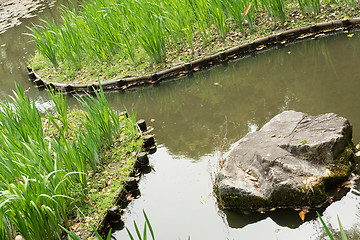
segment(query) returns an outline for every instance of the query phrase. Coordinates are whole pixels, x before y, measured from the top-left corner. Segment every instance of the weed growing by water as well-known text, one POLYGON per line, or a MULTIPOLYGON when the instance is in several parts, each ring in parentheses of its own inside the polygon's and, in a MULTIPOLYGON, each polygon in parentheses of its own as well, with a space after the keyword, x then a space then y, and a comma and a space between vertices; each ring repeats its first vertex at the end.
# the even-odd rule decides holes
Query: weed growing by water
MULTIPOLYGON (((135 237, 136 236, 137 236, 139 240, 147 240, 148 228, 152 238, 152 240, 155 240, 154 232, 151 225, 149 220, 144 210, 143 209, 143 213, 145 220, 145 222, 143 230, 143 234, 141 234, 137 224, 134 220, 134 226, 136 233, 135 237)), ((133 240, 134 240, 134 237, 128 228, 126 228, 126 230, 128 234, 130 239, 133 240)))
MULTIPOLYGON (((334 240, 334 236, 333 235, 330 231, 326 224, 318 212, 316 212, 324 228, 327 235, 328 235, 331 240, 334 240)), ((346 234, 343 228, 340 220, 338 216, 337 220, 338 218, 338 222, 340 229, 341 238, 342 240, 346 240, 348 239, 346 234)))
POLYGON ((62 225, 66 228, 73 224, 67 219, 74 214, 75 205, 89 209, 88 213, 99 217, 93 219, 94 224, 101 216, 93 206, 97 197, 99 201, 105 201, 99 196, 103 191, 108 197, 107 202, 99 205, 106 211, 106 207, 111 206, 111 196, 114 197, 114 192, 119 189, 131 171, 136 153, 141 149, 141 140, 135 136, 136 126, 133 118, 124 118, 110 108, 101 90, 95 97, 86 96, 80 100, 84 112, 68 113, 66 107, 66 97, 50 93, 51 98, 54 103, 57 114, 44 116, 36 108, 34 102, 27 98, 21 88, 17 86, 13 98, 0 104, 1 111, 0 118, 0 235, 1 239, 14 239, 14 233, 19 233, 26 239, 59 239, 62 234, 62 225), (99 176, 103 164, 111 162, 114 166, 112 172, 107 174, 115 184, 111 185, 108 180, 106 190, 92 187, 98 179, 93 177, 96 172, 99 176), (123 136, 129 132, 133 133, 132 138, 123 136), (113 188, 112 192, 107 190, 113 188))
POLYGON ((156 71, 156 66, 160 67, 170 59, 175 62, 180 57, 182 62, 189 58, 195 58, 205 51, 214 51, 238 44, 249 34, 254 33, 262 35, 266 32, 271 32, 280 26, 284 26, 289 17, 293 18, 291 23, 296 22, 301 23, 318 21, 322 15, 328 15, 327 11, 333 8, 336 14, 343 17, 348 13, 343 9, 356 9, 360 7, 358 1, 333 2, 314 0, 299 0, 295 1, 275 0, 263 0, 259 1, 243 0, 238 1, 230 0, 171 0, 161 1, 155 0, 147 1, 143 0, 135 1, 96 0, 85 3, 80 11, 64 8, 60 24, 47 22, 42 26, 33 26, 30 31, 43 58, 38 56, 32 59, 31 67, 45 69, 51 67, 47 62, 54 66, 52 73, 47 72, 44 76, 51 75, 53 81, 62 81, 67 78, 71 79, 75 77, 82 78, 79 83, 88 81, 98 77, 105 79, 121 76, 134 75, 131 69, 138 68, 148 71, 156 71), (52 75, 61 75, 60 79, 52 75), (339 6, 343 8, 337 12, 339 6), (267 26, 270 22, 274 26, 267 26))

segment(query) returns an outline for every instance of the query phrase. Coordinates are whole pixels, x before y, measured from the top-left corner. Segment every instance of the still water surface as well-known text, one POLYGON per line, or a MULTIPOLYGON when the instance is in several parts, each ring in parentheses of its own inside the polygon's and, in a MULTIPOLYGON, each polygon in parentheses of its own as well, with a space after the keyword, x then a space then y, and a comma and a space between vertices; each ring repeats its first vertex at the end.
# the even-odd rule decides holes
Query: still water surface
MULTIPOLYGON (((140 184, 141 197, 131 203, 126 214, 126 226, 133 230, 133 220, 139 223, 145 222, 141 211, 146 210, 159 239, 185 239, 189 236, 193 239, 321 239, 325 236, 321 225, 314 212, 306 215, 307 221, 303 224, 296 211, 276 211, 269 214, 255 214, 249 215, 232 211, 222 211, 217 207, 215 199, 212 195, 212 181, 218 158, 222 154, 217 150, 225 143, 221 139, 226 138, 224 149, 225 154, 234 142, 249 132, 258 129, 274 116, 284 110, 293 110, 306 112, 313 115, 331 112, 347 117, 354 126, 354 141, 358 142, 360 138, 360 102, 358 98, 360 87, 360 36, 359 32, 353 38, 343 35, 330 37, 319 40, 302 42, 280 49, 274 49, 250 58, 246 58, 230 64, 212 69, 178 81, 165 83, 156 88, 147 88, 140 91, 121 94, 108 94, 113 106, 119 107, 123 104, 129 109, 134 108, 140 117, 148 121, 155 119, 153 126, 159 148, 158 152, 150 157, 155 171, 143 177, 140 184)), ((337 215, 341 218, 344 226, 354 238, 358 237, 360 211, 358 206, 360 198, 358 188, 354 188, 341 201, 333 203, 324 213, 325 220, 338 230, 337 215)), ((119 231, 115 235, 119 240, 127 237, 126 231, 119 231)))
MULTIPOLYGON (((233 143, 246 134, 259 128, 281 111, 290 109, 315 115, 328 112, 334 112, 349 119, 354 128, 354 142, 360 142, 360 102, 359 98, 360 84, 360 34, 358 32, 351 38, 346 35, 333 36, 318 40, 303 42, 280 49, 275 49, 197 74, 192 77, 165 83, 155 88, 147 88, 134 92, 106 94, 114 109, 135 109, 139 118, 143 118, 153 126, 159 150, 149 158, 155 170, 143 176, 140 182, 141 197, 131 202, 125 215, 125 225, 133 230, 133 220, 142 226, 144 222, 142 212, 143 208, 149 217, 158 239, 204 239, 323 239, 325 233, 314 213, 307 214, 305 224, 301 221, 297 212, 284 210, 263 214, 258 213, 249 215, 234 211, 223 211, 219 209, 212 194, 212 180, 217 168, 217 162, 222 153, 226 154, 233 143)), ((14 82, 20 83, 39 106, 46 107, 48 100, 46 92, 35 89, 27 80, 26 59, 35 49, 29 38, 22 34, 31 22, 38 22, 37 18, 23 20, 23 24, 0 34, 0 97, 5 98, 14 88, 14 82)), ((356 186, 345 197, 329 206, 323 213, 325 221, 338 231, 337 214, 342 221, 344 227, 353 239, 360 237, 360 186, 356 186)), ((56 12, 48 7, 39 15, 43 17, 56 17, 56 12)), ((118 239, 128 239, 126 231, 120 230, 113 235, 118 239)))

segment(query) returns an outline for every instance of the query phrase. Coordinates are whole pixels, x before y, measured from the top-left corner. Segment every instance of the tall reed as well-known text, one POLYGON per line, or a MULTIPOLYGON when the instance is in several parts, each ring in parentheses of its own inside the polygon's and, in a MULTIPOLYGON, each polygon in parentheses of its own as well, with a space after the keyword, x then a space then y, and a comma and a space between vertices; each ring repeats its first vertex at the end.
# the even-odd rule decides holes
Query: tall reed
MULTIPOLYGON (((242 32, 247 27, 254 28, 254 19, 262 11, 266 11, 273 20, 279 20, 284 23, 287 17, 286 8, 288 1, 282 0, 177 0, 97 0, 85 2, 79 11, 68 8, 63 9, 60 23, 47 22, 42 26, 34 26, 31 30, 38 49, 55 67, 59 67, 59 61, 78 69, 82 66, 84 61, 90 62, 94 59, 107 64, 111 64, 123 58, 136 63, 136 53, 140 49, 144 50, 152 62, 163 62, 169 47, 188 47, 193 50, 193 43, 196 35, 205 44, 209 43, 211 37, 216 36, 225 37, 229 28, 235 24, 242 32)), ((296 0, 304 14, 317 14, 320 10, 320 0, 296 0)), ((347 0, 349 4, 355 5, 356 1, 347 0)))
POLYGON ((31 33, 27 34, 29 35, 33 38, 36 44, 37 49, 52 63, 55 68, 58 68, 59 65, 58 60, 58 51, 57 53, 58 46, 58 42, 57 31, 53 31, 53 29, 57 28, 57 27, 54 22, 50 23, 51 22, 42 21, 44 22, 44 26, 34 25, 30 28, 31 33))
POLYGON ((133 121, 120 121, 120 115, 112 110, 102 92, 98 93, 95 98, 88 96, 80 100, 84 113, 83 127, 72 128, 73 134, 70 140, 68 132, 70 128, 67 113, 67 105, 65 96, 50 93, 58 117, 54 117, 49 112, 47 116, 42 116, 33 103, 24 93, 20 87, 16 87, 16 91, 11 99, 0 103, 0 208, 0 239, 13 239, 14 231, 20 232, 25 239, 58 239, 61 235, 62 229, 60 225, 67 227, 68 214, 72 212, 74 201, 70 197, 74 185, 81 185, 83 193, 87 194, 87 183, 88 169, 95 169, 96 165, 100 163, 101 156, 103 149, 119 138, 124 131, 124 126, 129 128, 131 133, 136 126, 133 121), (47 126, 42 124, 48 122, 47 126))

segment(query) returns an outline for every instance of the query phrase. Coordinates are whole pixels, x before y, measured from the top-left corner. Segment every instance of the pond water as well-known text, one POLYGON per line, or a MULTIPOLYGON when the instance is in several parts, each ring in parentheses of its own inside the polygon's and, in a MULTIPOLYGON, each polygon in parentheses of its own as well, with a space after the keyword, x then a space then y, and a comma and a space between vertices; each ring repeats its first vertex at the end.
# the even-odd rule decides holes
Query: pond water
MULTIPOLYGON (((274 116, 284 110, 293 110, 306 112, 313 115, 329 112, 334 112, 349 119, 353 126, 355 143, 360 142, 360 102, 358 97, 360 89, 360 32, 351 37, 340 35, 294 44, 284 48, 270 50, 253 57, 247 58, 175 81, 163 83, 158 87, 147 88, 134 92, 106 94, 114 109, 134 109, 137 113, 138 118, 144 118, 148 124, 153 126, 158 148, 157 152, 149 157, 154 170, 141 178, 140 185, 141 197, 132 201, 124 214, 126 226, 134 233, 133 220, 142 227, 145 220, 141 211, 145 210, 155 231, 157 239, 200 239, 323 239, 325 234, 321 224, 313 212, 306 215, 305 224, 299 217, 297 211, 279 210, 265 214, 258 213, 248 214, 236 211, 224 211, 218 208, 212 192, 213 179, 219 157, 226 153, 237 140, 249 132, 258 129, 274 116)), ((39 106, 47 106, 46 92, 35 89, 27 79, 26 59, 35 49, 29 38, 21 33, 27 32, 26 26, 39 19, 22 19, 23 23, 0 34, 0 97, 5 98, 14 88, 14 82, 20 83, 39 106)), ((360 186, 358 185, 340 200, 331 204, 323 213, 325 222, 338 231, 337 215, 341 220, 343 225, 353 239, 360 238, 360 186)), ((50 7, 46 7, 39 15, 43 18, 58 14, 50 7)), ((121 230, 114 233, 115 239, 128 239, 127 231, 121 230)))
MULTIPOLYGON (((293 110, 306 112, 313 115, 330 112, 334 112, 349 119, 354 129, 354 142, 360 141, 360 103, 358 99, 360 88, 360 57, 360 34, 358 32, 351 38, 346 35, 333 36, 318 40, 301 42, 284 48, 272 50, 197 74, 190 78, 165 83, 155 88, 148 88, 135 92, 108 94, 113 106, 119 107, 123 104, 129 109, 133 108, 139 116, 153 126, 159 149, 151 158, 154 171, 142 177, 140 184, 141 197, 130 204, 127 211, 125 224, 130 230, 134 229, 132 221, 144 224, 143 208, 147 214, 159 239, 195 239, 322 239, 325 233, 314 212, 306 215, 307 222, 303 223, 296 211, 277 211, 266 214, 257 213, 248 215, 241 212, 220 210, 212 193, 213 178, 220 155, 227 152, 233 143, 249 132, 258 129, 274 116, 284 110, 293 110)), ((359 188, 354 188, 340 201, 333 203, 324 212, 324 218, 333 228, 338 229, 337 214, 341 219, 345 229, 350 230, 349 236, 358 236, 360 229, 359 188)), ((119 239, 127 238, 127 232, 123 230, 113 234, 119 239)))

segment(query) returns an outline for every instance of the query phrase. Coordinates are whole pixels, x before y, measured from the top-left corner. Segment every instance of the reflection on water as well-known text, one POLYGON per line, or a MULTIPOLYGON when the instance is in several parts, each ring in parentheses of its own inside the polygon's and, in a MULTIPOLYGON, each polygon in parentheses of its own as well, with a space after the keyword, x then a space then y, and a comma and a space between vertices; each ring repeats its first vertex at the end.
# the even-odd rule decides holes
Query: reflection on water
MULTIPOLYGON (((354 141, 358 142, 360 138, 360 112, 356 111, 360 106, 357 96, 360 89, 360 71, 359 66, 360 38, 358 33, 352 38, 343 35, 312 41, 302 42, 285 48, 270 50, 255 57, 247 58, 178 81, 165 83, 155 88, 146 88, 137 92, 118 93, 110 94, 109 98, 114 107, 120 108, 123 104, 129 109, 134 108, 140 117, 146 119, 149 124, 151 119, 155 119, 154 125, 156 138, 161 147, 151 158, 156 172, 145 175, 140 184, 142 196, 130 204, 129 211, 125 214, 127 227, 132 228, 132 219, 143 224, 142 209, 146 210, 160 239, 186 239, 189 234, 192 239, 247 239, 255 237, 259 239, 323 239, 325 233, 314 212, 307 214, 305 224, 301 220, 296 211, 279 210, 265 214, 257 213, 249 215, 240 212, 219 210, 212 194, 212 173, 216 168, 219 144, 227 143, 225 151, 229 149, 230 145, 249 132, 261 127, 274 116, 284 110, 290 109, 306 112, 313 115, 330 112, 334 112, 348 118, 354 126, 354 141), (225 141, 217 141, 220 134, 220 139, 226 137, 225 141)), ((337 230, 336 215, 352 221, 344 220, 344 227, 350 231, 349 235, 356 235, 358 230, 351 229, 359 223, 357 215, 360 211, 358 207, 358 197, 354 198, 355 188, 341 200, 333 204, 324 211, 324 219, 337 230), (340 205, 342 210, 338 211, 340 205)), ((121 231, 114 234, 119 240, 127 237, 126 231, 121 231)))
POLYGON ((28 29, 33 24, 39 24, 41 19, 55 19, 59 18, 59 12, 58 10, 61 5, 67 5, 70 0, 57 0, 56 3, 50 0, 18 1, 7 0, 0 4, 8 4, 13 3, 11 8, 7 10, 12 18, 7 20, 10 24, 16 14, 16 27, 9 28, 12 24, 5 26, 1 24, 3 20, 6 22, 5 15, 0 15, 0 94, 0 98, 3 98, 9 95, 15 87, 14 82, 20 83, 24 89, 30 88, 29 95, 35 98, 39 95, 46 96, 46 92, 40 92, 33 87, 32 83, 28 80, 26 66, 27 66, 26 62, 30 55, 34 54, 35 49, 35 45, 32 41, 31 37, 26 35, 30 32, 28 29), (12 7, 17 9, 12 9, 12 7))
MULTIPOLYGON (((131 222, 135 220, 142 226, 143 220, 142 209, 146 210, 158 239, 197 239, 321 239, 326 235, 314 212, 306 215, 305 224, 298 216, 297 211, 281 210, 264 214, 258 213, 250 215, 234 211, 222 211, 218 207, 212 193, 212 180, 217 167, 217 160, 221 153, 215 150, 222 149, 226 152, 234 142, 249 132, 256 130, 281 111, 290 109, 306 112, 314 115, 329 112, 334 112, 349 119, 353 125, 355 142, 360 141, 360 102, 357 96, 360 89, 360 38, 358 32, 351 38, 344 35, 300 43, 287 47, 268 51, 255 57, 247 58, 177 81, 164 83, 156 88, 148 88, 135 92, 106 94, 114 109, 123 109, 124 104, 128 110, 134 109, 140 118, 146 118, 148 125, 153 118, 154 133, 160 149, 150 158, 155 171, 143 176, 140 185, 141 197, 131 202, 125 215, 127 228, 134 229, 131 222)), ((23 24, 0 35, 0 98, 10 94, 15 82, 19 82, 25 89, 29 88, 29 94, 41 107, 50 108, 46 92, 35 89, 27 79, 26 65, 25 60, 34 50, 29 38, 23 34, 31 21, 37 23, 39 19, 24 19, 23 24)), ((359 205, 359 185, 339 201, 334 203, 324 211, 324 218, 332 228, 338 230, 337 215, 341 218, 344 227, 354 239, 359 237, 360 212, 359 205)), ((42 17, 56 16, 57 12, 45 7, 42 17)), ((128 239, 126 231, 120 231, 114 234, 119 239, 128 239)))
MULTIPOLYGON (((174 155, 182 155, 196 159, 214 150, 213 137, 217 134, 219 127, 226 119, 229 141, 233 142, 255 128, 260 127, 280 111, 290 109, 315 114, 334 112, 350 119, 352 123, 360 122, 360 115, 353 110, 360 108, 360 102, 356 100, 357 90, 360 86, 359 54, 360 50, 358 33, 352 39, 344 35, 313 41, 304 42, 288 47, 269 51, 254 57, 248 58, 198 74, 191 78, 186 78, 179 81, 166 83, 157 88, 147 88, 141 91, 122 94, 111 94, 111 101, 118 106, 124 104, 130 109, 132 105, 140 116, 149 119, 154 117, 157 137, 174 155)), ((360 135, 355 129, 355 140, 359 139, 360 135)))

